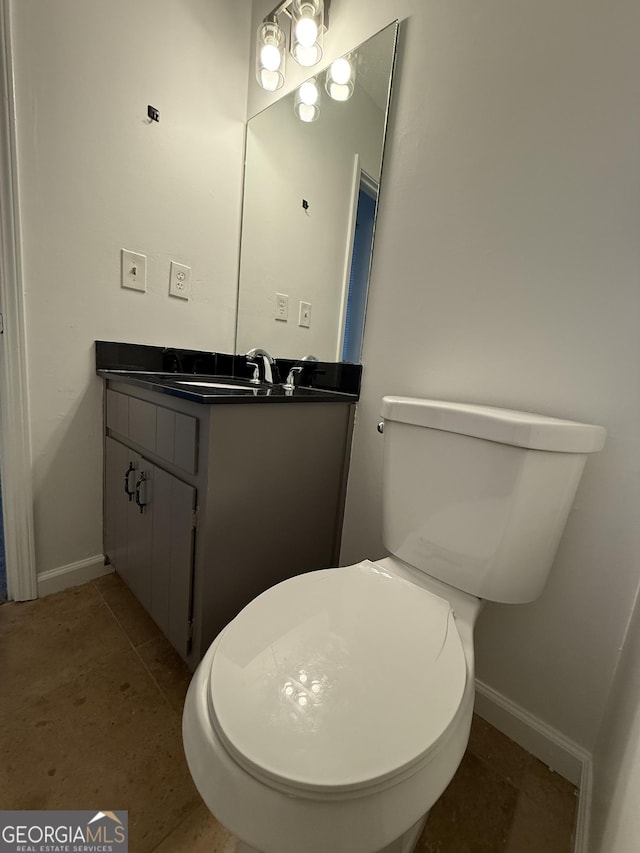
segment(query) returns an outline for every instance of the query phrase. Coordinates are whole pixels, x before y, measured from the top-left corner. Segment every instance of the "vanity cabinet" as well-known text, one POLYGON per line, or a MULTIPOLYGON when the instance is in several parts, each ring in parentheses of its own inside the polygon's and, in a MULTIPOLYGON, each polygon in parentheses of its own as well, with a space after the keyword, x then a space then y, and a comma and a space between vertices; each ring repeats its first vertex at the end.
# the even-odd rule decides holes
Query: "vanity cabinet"
POLYGON ((353 402, 273 403, 239 404, 219 402, 198 403, 150 390, 116 378, 107 380, 105 420, 105 556, 186 661, 194 668, 216 635, 248 602, 275 583, 303 572, 336 566, 338 561, 354 409, 353 402))

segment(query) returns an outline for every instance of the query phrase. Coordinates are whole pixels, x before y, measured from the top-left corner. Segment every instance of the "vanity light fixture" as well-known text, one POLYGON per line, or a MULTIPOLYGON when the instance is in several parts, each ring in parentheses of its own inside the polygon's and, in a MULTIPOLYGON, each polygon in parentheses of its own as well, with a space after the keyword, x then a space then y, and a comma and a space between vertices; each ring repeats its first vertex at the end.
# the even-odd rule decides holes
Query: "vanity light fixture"
POLYGON ((279 23, 279 16, 284 13, 290 20, 289 46, 291 54, 300 65, 307 67, 315 66, 322 59, 323 51, 323 36, 326 28, 325 12, 328 8, 330 0, 282 0, 264 19, 258 28, 256 50, 256 78, 260 86, 267 91, 275 91, 283 86, 285 73, 286 35, 279 23))
POLYGON ((258 30, 256 53, 256 74, 257 80, 261 87, 267 91, 277 91, 284 83, 286 48, 285 34, 279 25, 276 15, 272 13, 263 21, 258 30))
POLYGON ((316 78, 311 78, 300 85, 296 92, 294 106, 295 113, 300 120, 309 123, 314 121, 319 117, 320 111, 320 90, 316 78))
POLYGON ((344 56, 336 60, 327 68, 325 80, 325 87, 327 92, 331 98, 337 101, 347 101, 353 94, 355 85, 356 65, 356 56, 352 53, 344 56))

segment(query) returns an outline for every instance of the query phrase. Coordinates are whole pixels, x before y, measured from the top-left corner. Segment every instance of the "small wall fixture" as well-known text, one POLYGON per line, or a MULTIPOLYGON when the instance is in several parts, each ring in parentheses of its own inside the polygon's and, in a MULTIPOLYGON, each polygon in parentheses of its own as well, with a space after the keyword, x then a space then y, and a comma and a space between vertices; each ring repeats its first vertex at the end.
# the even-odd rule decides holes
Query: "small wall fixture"
POLYGON ((258 28, 256 50, 256 76, 258 84, 267 91, 275 91, 283 86, 285 74, 286 36, 279 23, 279 16, 284 13, 290 20, 289 46, 291 54, 298 64, 307 67, 315 66, 322 59, 323 51, 323 36, 326 28, 324 11, 328 8, 329 0, 284 0, 269 13, 258 28))

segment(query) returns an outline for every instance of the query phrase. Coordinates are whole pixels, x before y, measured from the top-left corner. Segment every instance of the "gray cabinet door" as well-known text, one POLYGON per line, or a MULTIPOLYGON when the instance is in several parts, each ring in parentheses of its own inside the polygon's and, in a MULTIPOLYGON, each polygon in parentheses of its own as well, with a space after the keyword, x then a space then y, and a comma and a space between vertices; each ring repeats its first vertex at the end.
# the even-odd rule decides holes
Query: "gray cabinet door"
POLYGON ((189 651, 194 547, 194 512, 196 505, 196 489, 156 467, 153 473, 153 537, 152 554, 153 576, 150 611, 153 618, 177 650, 185 656, 189 651))
POLYGON ((105 553, 109 561, 123 578, 127 578, 127 521, 129 512, 128 505, 133 499, 136 471, 133 453, 121 443, 107 436, 105 447, 105 553))
POLYGON ((105 549, 110 562, 143 605, 150 611, 151 599, 152 512, 149 506, 153 487, 153 467, 140 456, 116 440, 107 436, 105 448, 106 459, 105 472, 105 549))
POLYGON ((196 506, 196 490, 151 463, 116 440, 106 436, 105 452, 105 551, 112 565, 178 651, 185 657, 189 652, 194 546, 194 513, 196 506))
POLYGON ((153 492, 155 483, 154 466, 138 455, 130 452, 132 463, 135 468, 134 499, 127 502, 126 569, 124 574, 120 572, 132 591, 147 610, 151 611, 153 529, 153 492))

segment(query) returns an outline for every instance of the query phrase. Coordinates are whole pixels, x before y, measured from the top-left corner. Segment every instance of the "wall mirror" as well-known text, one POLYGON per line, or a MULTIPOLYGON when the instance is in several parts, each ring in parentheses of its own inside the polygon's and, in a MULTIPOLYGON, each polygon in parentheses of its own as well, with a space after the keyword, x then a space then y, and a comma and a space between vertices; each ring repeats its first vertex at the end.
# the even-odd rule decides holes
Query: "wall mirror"
POLYGON ((298 359, 311 354, 324 361, 360 361, 380 176, 398 28, 396 21, 335 63, 248 121, 247 129, 236 343, 236 352, 243 353, 256 346, 266 348, 274 357, 298 359))

